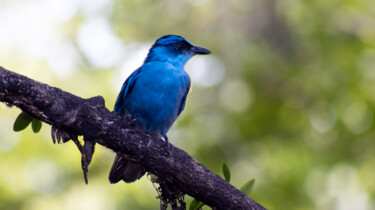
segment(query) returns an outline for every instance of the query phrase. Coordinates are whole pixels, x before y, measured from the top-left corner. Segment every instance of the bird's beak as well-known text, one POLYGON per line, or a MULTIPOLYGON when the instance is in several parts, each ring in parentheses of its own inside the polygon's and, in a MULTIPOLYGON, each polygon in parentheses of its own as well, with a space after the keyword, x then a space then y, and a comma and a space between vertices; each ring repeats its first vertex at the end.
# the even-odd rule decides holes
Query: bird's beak
POLYGON ((194 45, 191 49, 191 53, 192 52, 195 54, 209 54, 212 52, 209 50, 201 47, 195 46, 194 45))

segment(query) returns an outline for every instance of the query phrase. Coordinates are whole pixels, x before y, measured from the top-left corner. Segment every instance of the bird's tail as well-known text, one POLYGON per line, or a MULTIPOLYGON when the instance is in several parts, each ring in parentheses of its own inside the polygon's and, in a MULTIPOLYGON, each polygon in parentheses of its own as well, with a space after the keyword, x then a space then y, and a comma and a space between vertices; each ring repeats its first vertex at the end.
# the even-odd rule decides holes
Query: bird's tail
POLYGON ((113 184, 118 182, 122 180, 127 183, 130 183, 136 181, 136 180, 141 178, 145 173, 145 172, 144 168, 140 165, 132 162, 123 157, 119 152, 116 156, 109 175, 109 182, 113 184))

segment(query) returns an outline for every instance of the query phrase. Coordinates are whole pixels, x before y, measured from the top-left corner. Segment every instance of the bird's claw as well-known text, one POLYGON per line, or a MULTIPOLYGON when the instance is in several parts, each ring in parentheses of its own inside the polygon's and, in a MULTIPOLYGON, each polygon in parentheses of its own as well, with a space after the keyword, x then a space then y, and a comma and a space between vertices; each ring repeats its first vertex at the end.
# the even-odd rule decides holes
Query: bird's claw
POLYGON ((169 156, 172 154, 173 147, 172 144, 169 143, 167 135, 163 134, 165 135, 162 135, 163 138, 165 142, 164 142, 163 146, 165 149, 166 154, 169 156))

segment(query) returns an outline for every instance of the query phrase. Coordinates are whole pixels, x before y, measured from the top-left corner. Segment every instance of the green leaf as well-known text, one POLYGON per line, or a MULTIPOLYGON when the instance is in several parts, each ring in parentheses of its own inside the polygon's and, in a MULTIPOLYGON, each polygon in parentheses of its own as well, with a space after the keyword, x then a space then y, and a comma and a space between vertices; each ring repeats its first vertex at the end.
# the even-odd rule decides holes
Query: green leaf
POLYGON ((223 163, 222 166, 222 170, 224 177, 226 181, 230 182, 231 176, 230 170, 228 166, 227 167, 226 163, 223 163))
POLYGON ((193 199, 190 204, 189 206, 189 210, 194 210, 197 205, 199 202, 198 200, 194 199, 193 199))
POLYGON ((22 131, 23 130, 29 125, 33 118, 31 116, 24 112, 23 112, 19 114, 15 121, 13 126, 13 130, 16 132, 22 131))
POLYGON ((240 188, 240 192, 241 191, 247 195, 249 196, 253 189, 255 183, 255 179, 252 179, 248 181, 240 188))
POLYGON ((204 203, 195 199, 190 203, 189 208, 189 210, 197 210, 203 206, 204 205, 205 205, 204 203))
POLYGON ((151 174, 150 176, 151 180, 157 180, 158 178, 159 177, 154 174, 151 174))
POLYGON ((42 126, 42 122, 34 118, 31 123, 32 123, 32 129, 34 133, 37 133, 41 130, 42 126))

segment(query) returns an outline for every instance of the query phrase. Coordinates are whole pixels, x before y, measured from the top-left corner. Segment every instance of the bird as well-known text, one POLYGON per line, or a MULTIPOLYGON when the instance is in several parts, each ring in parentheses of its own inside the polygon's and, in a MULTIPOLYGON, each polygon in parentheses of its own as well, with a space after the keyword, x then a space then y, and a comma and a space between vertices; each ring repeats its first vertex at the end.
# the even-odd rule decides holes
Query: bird
MULTIPOLYGON (((117 114, 124 115, 130 114, 136 118, 136 126, 142 128, 151 134, 163 138, 168 144, 167 132, 184 109, 187 97, 191 84, 190 78, 184 68, 188 60, 197 54, 211 54, 210 50, 192 44, 184 38, 178 35, 165 35, 156 40, 150 49, 142 65, 131 74, 125 81, 117 98, 114 110, 117 114)), ((120 153, 117 153, 109 174, 109 181, 113 184, 122 180, 127 183, 133 182, 139 179, 145 174, 145 170, 140 164, 130 161, 120 153)))

